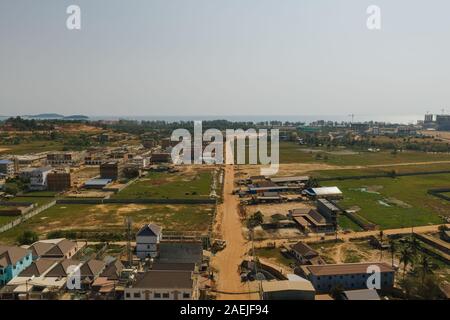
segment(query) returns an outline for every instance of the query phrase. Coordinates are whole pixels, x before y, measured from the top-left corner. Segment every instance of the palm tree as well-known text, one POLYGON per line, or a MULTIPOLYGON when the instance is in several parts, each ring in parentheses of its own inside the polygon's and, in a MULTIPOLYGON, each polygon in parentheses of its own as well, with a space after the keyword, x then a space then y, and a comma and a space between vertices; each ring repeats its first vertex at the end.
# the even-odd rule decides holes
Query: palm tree
POLYGON ((421 277, 422 285, 423 286, 425 278, 426 275, 432 273, 432 263, 429 257, 425 255, 421 255, 419 259, 419 264, 421 271, 422 279, 421 277))
POLYGON ((408 265, 412 262, 412 255, 411 250, 407 247, 405 247, 401 250, 400 255, 400 263, 403 263, 403 277, 405 277, 406 273, 406 269, 408 265))
POLYGON ((389 242, 390 248, 389 248, 390 250, 392 262, 391 265, 394 266, 394 259, 395 255, 396 247, 395 241, 391 239, 389 242))
POLYGON ((419 247, 420 247, 419 243, 416 237, 412 234, 409 240, 409 241, 408 245, 413 255, 416 255, 419 247))
POLYGON ((383 238, 384 234, 382 230, 380 230, 379 234, 379 238, 380 254, 380 260, 382 260, 383 254, 383 238))

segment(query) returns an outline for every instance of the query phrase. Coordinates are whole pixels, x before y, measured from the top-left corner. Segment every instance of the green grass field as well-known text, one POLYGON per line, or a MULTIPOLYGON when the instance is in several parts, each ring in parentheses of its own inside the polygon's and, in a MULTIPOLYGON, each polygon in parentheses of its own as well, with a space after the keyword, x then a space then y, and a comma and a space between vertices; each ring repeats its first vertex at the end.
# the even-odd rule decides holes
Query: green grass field
POLYGON ((41 140, 35 140, 37 141, 25 142, 15 145, 0 145, 0 154, 12 154, 21 155, 29 153, 37 153, 47 151, 62 151, 64 147, 62 143, 57 141, 41 140), (7 150, 1 150, 5 148, 7 150))
POLYGON ((343 230, 362 231, 363 229, 355 223, 348 218, 348 217, 344 215, 340 215, 338 218, 338 224, 343 230))
POLYGON ((409 151, 405 152, 400 152, 394 155, 389 151, 383 151, 374 153, 360 150, 340 149, 314 148, 314 151, 293 142, 280 142, 280 163, 325 163, 333 165, 345 166, 358 165, 376 165, 385 164, 408 163, 439 161, 450 161, 450 154, 440 153, 430 153, 409 151), (322 159, 317 159, 318 154, 322 155, 322 159), (326 161, 323 157, 326 156, 326 161))
POLYGON ((344 192, 344 200, 341 200, 341 205, 347 208, 358 207, 362 210, 357 213, 364 218, 378 225, 383 229, 417 226, 442 223, 442 219, 438 215, 450 215, 450 202, 442 200, 427 194, 427 190, 431 188, 450 187, 450 174, 437 174, 435 175, 417 176, 394 178, 379 178, 358 180, 332 181, 323 182, 323 186, 337 186, 344 192))
POLYGON ((209 198, 211 181, 212 178, 211 171, 202 171, 197 173, 189 175, 185 175, 180 173, 150 172, 146 177, 135 182, 120 192, 114 195, 113 198, 124 199, 141 199, 145 198, 160 199, 200 199, 209 198))
POLYGON ((264 258, 270 261, 271 260, 281 265, 283 265, 289 267, 291 263, 295 263, 295 260, 287 257, 282 254, 279 248, 256 248, 255 251, 256 256, 259 257, 264 258))
POLYGON ((49 232, 59 230, 87 231, 106 232, 125 232, 124 225, 125 217, 131 217, 136 230, 144 223, 148 223, 152 222, 162 226, 167 230, 186 231, 207 231, 212 219, 214 207, 209 205, 55 205, 32 218, 24 222, 18 226, 0 234, 0 242, 7 243, 13 243, 16 239, 23 231, 30 230, 37 232, 40 237, 44 237, 49 232))

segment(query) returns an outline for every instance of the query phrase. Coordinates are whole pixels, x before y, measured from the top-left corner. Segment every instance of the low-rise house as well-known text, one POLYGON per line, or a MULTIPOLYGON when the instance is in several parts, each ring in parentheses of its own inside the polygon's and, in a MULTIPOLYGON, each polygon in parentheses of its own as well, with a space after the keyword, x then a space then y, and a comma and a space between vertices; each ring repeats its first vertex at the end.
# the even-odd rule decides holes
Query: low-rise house
POLYGON ((125 300, 194 300, 198 299, 197 279, 195 275, 190 271, 164 270, 151 270, 141 274, 139 274, 136 281, 131 287, 125 288, 125 300))
POLYGON ((12 300, 17 299, 52 299, 66 286, 66 277, 47 277, 46 274, 57 265, 60 261, 56 259, 40 259, 35 261, 16 277, 7 283, 7 284, 0 292, 0 299, 8 299, 12 300))
POLYGON ((327 293, 337 286, 341 286, 345 290, 368 289, 367 279, 373 275, 374 270, 379 270, 381 290, 388 290, 393 287, 395 274, 395 269, 386 263, 372 262, 367 263, 352 263, 338 264, 301 266, 299 270, 300 274, 312 283, 317 292, 322 293, 327 293))
POLYGON ((71 259, 77 253, 80 248, 76 242, 71 241, 67 239, 61 238, 63 239, 57 239, 41 240, 34 243, 27 248, 32 252, 33 259, 42 258, 65 259, 71 259))
POLYGON ((335 231, 335 225, 329 221, 316 210, 312 209, 304 208, 294 209, 289 211, 289 214, 303 232, 322 233, 331 233, 335 231))
POLYGON ((32 256, 31 251, 26 249, 14 246, 8 246, 0 245, 0 286, 4 285, 8 282, 15 277, 26 268, 31 265, 32 261, 32 256))
POLYGON ((162 236, 162 228, 154 224, 146 224, 140 229, 136 235, 136 255, 141 259, 150 258, 154 258, 158 256, 159 252, 159 246, 162 236))
POLYGON ((300 264, 325 264, 325 262, 320 256, 318 252, 313 249, 307 244, 302 242, 299 242, 295 244, 290 246, 290 250, 291 254, 295 257, 300 264))

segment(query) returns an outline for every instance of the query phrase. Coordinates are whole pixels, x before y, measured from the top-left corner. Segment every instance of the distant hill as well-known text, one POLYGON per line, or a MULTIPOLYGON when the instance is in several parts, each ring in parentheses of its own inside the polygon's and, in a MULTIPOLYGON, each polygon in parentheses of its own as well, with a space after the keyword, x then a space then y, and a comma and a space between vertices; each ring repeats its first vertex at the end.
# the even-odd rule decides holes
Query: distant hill
POLYGON ((70 115, 72 116, 68 116, 64 117, 64 120, 88 120, 89 118, 88 116, 82 115, 70 115))
POLYGON ((27 118, 38 119, 59 119, 64 118, 64 115, 53 113, 42 113, 44 114, 30 115, 24 115, 23 117, 27 118))
POLYGON ((66 120, 86 120, 90 118, 84 115, 75 115, 65 116, 60 114, 54 113, 42 113, 44 114, 30 115, 26 115, 22 116, 25 118, 32 119, 46 119, 51 120, 55 119, 66 120))

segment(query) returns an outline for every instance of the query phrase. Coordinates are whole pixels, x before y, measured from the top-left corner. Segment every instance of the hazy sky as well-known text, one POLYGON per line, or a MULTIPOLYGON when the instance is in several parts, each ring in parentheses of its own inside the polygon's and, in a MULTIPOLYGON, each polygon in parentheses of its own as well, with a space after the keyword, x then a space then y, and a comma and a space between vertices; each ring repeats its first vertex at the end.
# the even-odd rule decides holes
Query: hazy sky
POLYGON ((156 0, 0 0, 0 114, 6 115, 51 112, 94 115, 307 115, 330 114, 421 114, 429 110, 435 113, 446 107, 450 108, 450 0, 156 0), (66 30, 66 8, 71 4, 80 5, 82 12, 82 31, 66 30), (382 31, 369 31, 366 26, 366 9, 371 4, 380 5, 382 12, 382 31))

